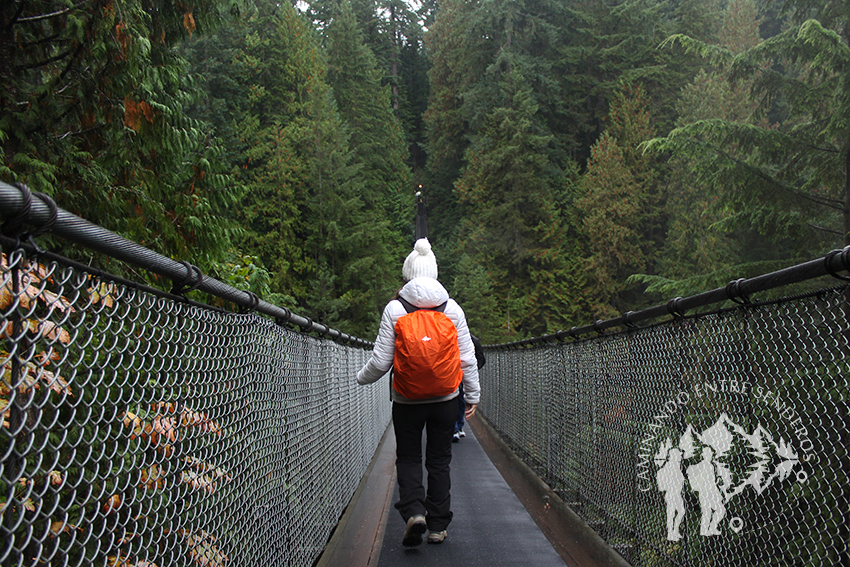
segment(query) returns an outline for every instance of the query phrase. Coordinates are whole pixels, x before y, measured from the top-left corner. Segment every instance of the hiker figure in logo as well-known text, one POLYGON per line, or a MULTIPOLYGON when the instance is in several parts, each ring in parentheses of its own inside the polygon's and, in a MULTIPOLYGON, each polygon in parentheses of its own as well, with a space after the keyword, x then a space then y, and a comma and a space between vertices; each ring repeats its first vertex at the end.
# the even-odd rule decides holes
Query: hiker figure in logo
POLYGON ((718 481, 722 478, 717 463, 713 461, 714 453, 711 447, 705 446, 702 450, 702 461, 688 467, 686 472, 690 486, 698 494, 701 512, 700 534, 705 536, 720 535, 718 527, 726 513, 726 508, 724 504, 724 496, 718 485, 718 481))
POLYGON ((685 507, 683 493, 685 477, 682 471, 682 451, 675 447, 669 450, 666 461, 656 474, 658 489, 665 494, 665 498, 667 514, 667 539, 671 541, 677 541, 681 539, 680 527, 685 515, 685 507))

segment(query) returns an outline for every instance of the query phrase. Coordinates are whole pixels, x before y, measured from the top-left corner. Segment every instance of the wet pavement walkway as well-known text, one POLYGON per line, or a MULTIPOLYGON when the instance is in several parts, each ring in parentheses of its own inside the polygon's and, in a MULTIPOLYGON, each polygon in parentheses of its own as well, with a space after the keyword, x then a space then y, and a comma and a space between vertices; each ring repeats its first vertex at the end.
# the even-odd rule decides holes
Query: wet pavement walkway
MULTIPOLYGON (((470 426, 466 426, 467 436, 454 444, 451 470, 453 519, 448 529, 448 538, 441 544, 424 544, 413 548, 405 548, 401 544, 405 524, 395 508, 391 508, 388 515, 378 563, 378 567, 402 567, 408 565, 420 567, 444 567, 451 566, 474 567, 514 567, 526 565, 537 567, 562 567, 566 565, 486 454, 470 426)), ((390 505, 398 500, 397 485, 390 505)))
POLYGON ((406 548, 400 545, 405 524, 393 505, 398 498, 395 474, 395 437, 390 426, 361 482, 316 567, 488 567, 630 567, 620 555, 615 552, 590 528, 498 438, 497 434, 482 417, 476 416, 466 428, 467 436, 453 445, 452 478, 452 508, 454 516, 445 542, 406 548))

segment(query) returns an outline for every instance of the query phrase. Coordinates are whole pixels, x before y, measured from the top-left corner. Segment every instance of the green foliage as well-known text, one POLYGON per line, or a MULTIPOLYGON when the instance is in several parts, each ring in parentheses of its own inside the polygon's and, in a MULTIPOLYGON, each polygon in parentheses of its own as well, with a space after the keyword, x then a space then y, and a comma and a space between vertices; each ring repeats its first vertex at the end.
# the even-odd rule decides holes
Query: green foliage
MULTIPOLYGON (((296 303, 293 297, 274 292, 271 286, 271 275, 268 271, 259 261, 259 257, 247 255, 241 255, 235 251, 230 251, 225 257, 223 261, 214 265, 212 271, 220 281, 237 289, 251 291, 268 302, 275 305, 292 305, 296 303)), ((214 299, 209 301, 214 304, 214 299)))
MULTIPOLYGON (((840 214, 848 186, 844 164, 850 152, 850 124, 846 119, 850 106, 846 85, 850 51, 845 40, 816 21, 810 20, 737 54, 729 65, 729 76, 732 81, 749 81, 756 105, 752 121, 739 121, 733 116, 720 116, 684 124, 646 146, 652 151, 670 152, 687 161, 698 182, 716 190, 730 220, 735 218, 776 239, 792 239, 807 244, 793 254, 798 259, 810 250, 812 240, 829 245, 823 235, 835 234, 834 244, 846 241, 848 219, 840 214), (778 109, 782 122, 768 124, 763 119, 778 109)), ((702 51, 702 47, 688 39, 687 44, 702 51)))
MULTIPOLYGON (((708 23, 719 22, 724 16, 717 3, 678 2, 671 5, 651 0, 609 3, 492 0, 476 2, 444 2, 425 38, 432 64, 429 76, 431 92, 425 120, 429 130, 428 194, 432 200, 435 234, 465 243, 458 250, 470 250, 470 240, 493 246, 503 278, 526 290, 519 311, 549 308, 558 314, 548 326, 558 327, 572 316, 583 320, 648 301, 624 281, 635 271, 654 266, 654 251, 663 239, 665 215, 652 215, 652 209, 663 204, 658 160, 644 154, 636 142, 650 139, 649 131, 673 124, 677 89, 704 65, 695 54, 685 56, 657 47, 670 30, 699 29, 708 37, 717 37, 708 23), (607 206, 630 209, 614 226, 633 226, 614 241, 626 248, 608 251, 630 259, 622 265, 595 268, 595 275, 579 265, 590 257, 588 246, 604 247, 608 220, 591 195, 578 202, 576 190, 550 208, 551 232, 538 233, 536 228, 550 223, 521 213, 536 208, 538 198, 552 202, 551 189, 564 186, 563 175, 577 159, 584 164, 593 145, 605 129, 617 141, 628 176, 619 180, 625 192, 636 196, 629 203, 618 203, 622 196, 611 188, 607 206), (524 123, 504 108, 519 109, 518 99, 507 103, 506 80, 513 72, 527 99, 525 116, 535 136, 542 136, 547 142, 522 148, 502 132, 493 133, 493 121, 503 121, 503 130, 523 131, 524 123), (517 269, 514 251, 499 243, 515 241, 517 250, 525 249, 532 240, 535 259, 563 257, 550 267, 558 276, 545 285, 544 267, 517 269), (642 109, 622 107, 622 83, 643 84, 642 109), (501 186, 509 186, 514 195, 500 207, 483 203, 485 194, 501 195, 501 186), (533 285, 515 274, 533 271, 541 281, 533 285), (596 285, 596 277, 611 278, 611 289, 596 285), (596 296, 594 313, 585 312, 590 298, 596 296), (569 289, 556 292, 552 287, 567 280, 569 289), (564 279, 564 273, 582 274, 574 280, 564 279), (644 111, 652 109, 653 123, 644 111)), ((609 175, 602 164, 581 186, 585 196, 590 185, 609 175)), ((542 316, 526 314, 525 324, 542 316)), ((611 183, 620 174, 611 171, 611 183)))
POLYGON ((383 305, 397 287, 399 279, 398 259, 407 248, 402 232, 410 220, 401 212, 405 196, 411 194, 409 173, 404 160, 405 139, 390 107, 389 91, 381 85, 374 57, 364 44, 347 3, 334 10, 323 35, 327 46, 323 51, 316 36, 295 9, 286 5, 247 13, 217 35, 189 46, 190 58, 207 71, 209 98, 193 110, 210 121, 228 142, 230 168, 248 190, 242 205, 233 215, 247 231, 240 245, 242 251, 256 256, 269 277, 268 291, 307 317, 364 337, 374 334, 383 305))
POLYGON ((456 239, 455 228, 464 215, 463 209, 453 191, 453 183, 460 173, 464 152, 468 144, 463 113, 463 93, 481 72, 481 64, 472 65, 469 58, 482 52, 480 44, 483 39, 467 33, 467 20, 475 4, 456 0, 448 0, 440 5, 439 16, 429 29, 424 41, 431 64, 428 74, 429 91, 428 102, 423 118, 427 134, 427 174, 424 185, 425 194, 429 205, 429 230, 435 245, 456 239))
POLYGON ((652 256, 658 219, 651 213, 658 209, 657 175, 649 156, 641 150, 641 145, 652 136, 646 93, 640 85, 624 84, 616 95, 609 114, 609 127, 592 148, 592 154, 580 183, 581 198, 575 203, 582 216, 582 226, 585 238, 589 243, 590 254, 585 263, 589 280, 589 294, 594 298, 593 313, 596 318, 608 318, 626 310, 635 308, 635 298, 626 294, 629 286, 626 278, 633 273, 654 268, 652 256))
MULTIPOLYGON (((629 283, 649 283, 645 291, 660 293, 665 297, 684 296, 724 285, 732 279, 756 274, 759 269, 775 268, 776 264, 768 261, 742 262, 741 255, 745 250, 754 255, 773 255, 757 232, 749 230, 747 221, 735 225, 731 221, 734 216, 713 186, 701 182, 693 175, 692 160, 682 155, 672 155, 666 171, 666 213, 669 220, 665 240, 657 255, 657 275, 637 274, 630 276, 629 283)), ((701 53, 719 65, 710 71, 700 70, 690 83, 683 87, 677 105, 678 116, 677 125, 682 126, 704 120, 722 119, 734 123, 747 124, 760 123, 755 116, 757 106, 749 97, 749 82, 733 83, 727 80, 726 68, 737 53, 758 44, 758 20, 751 0, 735 0, 729 4, 717 35, 719 44, 706 44, 681 35, 670 38, 665 44, 681 43, 686 49, 701 53)))
POLYGON ((219 213, 232 204, 238 192, 218 165, 221 148, 205 134, 202 124, 185 116, 183 108, 199 95, 192 75, 173 45, 190 35, 209 31, 219 20, 219 1, 202 1, 184 9, 170 2, 104 1, 79 4, 46 1, 2 3, 0 17, 7 32, 0 46, 0 178, 6 181, 20 181, 53 197, 59 205, 162 253, 187 257, 201 263, 221 257, 234 230, 219 213))
POLYGON ((385 236, 395 248, 400 248, 402 233, 410 221, 404 214, 404 205, 409 203, 413 185, 405 160, 406 143, 399 123, 393 115, 389 88, 381 86, 381 74, 371 50, 366 46, 349 5, 343 2, 326 32, 326 51, 328 59, 328 81, 332 89, 342 118, 347 124, 351 134, 350 143, 356 159, 361 165, 358 176, 366 190, 362 195, 366 206, 371 209, 381 210, 393 223, 394 233, 385 236))
MULTIPOLYGON (((421 117, 427 103, 427 56, 422 44, 424 32, 419 21, 430 8, 423 5, 418 13, 406 0, 309 0, 298 4, 323 36, 328 50, 335 49, 327 41, 332 32, 345 42, 353 42, 358 45, 354 51, 345 55, 353 59, 363 58, 360 54, 364 49, 369 52, 370 66, 374 67, 375 79, 387 88, 392 112, 400 123, 409 156, 407 160, 408 168, 418 171, 424 167, 425 157, 419 146, 424 140, 424 130, 421 117), (330 30, 334 27, 338 28, 335 33, 330 30)), ((345 112, 350 109, 338 99, 340 109, 345 112)), ((394 152, 403 151, 403 147, 390 146, 394 152)), ((358 112, 364 112, 365 108, 351 108, 358 112)), ((332 72, 334 63, 330 62, 332 72)))
POLYGON ((474 260, 467 254, 463 254, 458 262, 456 270, 457 274, 451 286, 447 286, 452 297, 456 299, 464 310, 471 333, 477 336, 488 345, 505 341, 505 334, 500 327, 502 316, 495 292, 495 283, 485 267, 474 260))
POLYGON ((0 42, 0 178, 22 181, 55 197, 61 206, 170 256, 189 259, 207 272, 354 334, 372 335, 383 303, 399 284, 399 266, 412 237, 412 192, 421 184, 428 207, 430 233, 445 281, 455 283, 454 295, 470 301, 469 315, 492 329, 478 333, 500 340, 558 330, 656 301, 659 293, 683 294, 807 258, 847 241, 850 143, 848 0, 767 3, 759 0, 662 1, 450 0, 410 5, 400 0, 313 0, 303 3, 203 1, 188 8, 179 3, 102 0, 84 6, 41 1, 0 5, 0 19, 12 32, 0 42))
MULTIPOLYGON (((572 271, 577 267, 562 240, 570 229, 565 217, 565 187, 569 179, 552 158, 552 137, 536 122, 536 109, 531 90, 517 65, 504 74, 499 100, 504 106, 496 107, 486 118, 481 133, 474 138, 466 153, 467 166, 456 185, 457 196, 475 213, 464 224, 464 250, 477 265, 486 266, 498 302, 494 313, 502 314, 501 328, 506 336, 528 336, 563 328, 580 307, 572 271)), ((493 314, 474 313, 478 316, 492 317, 493 314)))
POLYGON ((666 243, 659 257, 660 277, 643 274, 632 279, 650 283, 650 288, 683 295, 780 267, 809 258, 846 241, 847 219, 841 217, 848 186, 844 169, 850 136, 845 118, 849 107, 846 96, 847 44, 839 29, 828 29, 816 20, 804 20, 761 42, 758 31, 761 20, 752 1, 738 0, 729 3, 716 45, 681 35, 668 38, 664 48, 676 45, 703 57, 713 65, 681 90, 677 128, 645 145, 648 151, 670 156, 667 206, 670 222, 666 243))

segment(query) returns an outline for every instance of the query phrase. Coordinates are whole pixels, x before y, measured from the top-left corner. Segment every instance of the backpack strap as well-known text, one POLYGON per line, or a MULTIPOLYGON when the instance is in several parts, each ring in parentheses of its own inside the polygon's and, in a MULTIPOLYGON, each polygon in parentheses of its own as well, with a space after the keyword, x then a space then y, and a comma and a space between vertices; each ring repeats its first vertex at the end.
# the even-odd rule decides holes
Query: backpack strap
POLYGON ((429 308, 420 308, 415 306, 406 300, 401 297, 396 298, 403 306, 408 314, 421 309, 427 310, 431 310, 440 312, 444 312, 447 305, 447 301, 435 307, 429 308))

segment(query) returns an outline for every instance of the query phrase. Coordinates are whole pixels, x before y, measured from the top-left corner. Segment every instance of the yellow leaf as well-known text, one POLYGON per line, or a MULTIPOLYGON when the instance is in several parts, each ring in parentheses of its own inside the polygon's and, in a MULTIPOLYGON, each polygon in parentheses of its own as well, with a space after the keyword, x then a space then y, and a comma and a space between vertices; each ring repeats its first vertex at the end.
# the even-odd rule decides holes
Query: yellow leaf
POLYGON ((70 533, 72 526, 67 525, 64 521, 53 521, 50 527, 50 531, 52 535, 57 536, 61 535, 61 533, 70 533))
POLYGON ((120 509, 122 503, 120 495, 114 494, 107 499, 102 508, 103 514, 109 514, 120 509))
POLYGON ((205 491, 211 494, 215 491, 217 484, 210 476, 200 474, 195 471, 190 470, 181 472, 181 482, 189 485, 192 489, 205 491))
POLYGON ((125 427, 130 427, 132 430, 130 434, 130 439, 143 438, 150 438, 155 445, 158 439, 158 434, 154 431, 152 426, 141 418, 131 412, 126 412, 123 416, 123 423, 125 427))
POLYGON ((194 534, 180 533, 184 537, 184 541, 189 549, 189 553, 195 563, 203 567, 223 567, 230 560, 214 545, 216 538, 204 531, 199 531, 194 534))
POLYGON ((145 118, 149 123, 153 123, 153 110, 151 106, 144 101, 140 101, 140 109, 142 113, 145 118))
POLYGON ((140 479, 142 483, 138 486, 148 489, 158 489, 163 487, 165 478, 162 469, 157 464, 153 464, 149 467, 142 469, 140 479))
MULTIPOLYGON (((43 338, 50 340, 57 340, 64 344, 69 344, 71 340, 70 334, 61 327, 51 321, 45 320, 30 319, 26 321, 30 330, 35 336, 32 340, 39 340, 43 338)), ((11 335, 13 331, 7 327, 7 332, 11 335)))
POLYGON ((58 486, 62 484, 64 480, 64 476, 62 472, 57 470, 53 470, 49 475, 52 486, 58 486))
POLYGON ((141 126, 141 113, 139 104, 131 98, 131 95, 126 95, 124 102, 124 121, 126 126, 137 132, 141 126))
POLYGON ((9 282, 8 282, 1 287, 0 288, 0 309, 6 309, 12 305, 14 298, 9 282))
POLYGON ((133 561, 127 557, 123 557, 120 553, 116 556, 111 556, 107 557, 107 567, 158 567, 155 563, 143 560, 133 561))
MULTIPOLYGON (((18 391, 24 394, 28 393, 30 389, 34 387, 38 390, 37 377, 37 372, 33 363, 26 363, 24 366, 24 373, 17 385, 18 391)), ((0 381, 0 393, 6 395, 11 392, 12 384, 12 361, 10 360, 4 364, 2 381, 0 381)))
MULTIPOLYGON (((24 365, 25 373, 18 385, 19 392, 26 394, 32 388, 39 389, 39 380, 45 382, 50 389, 57 393, 63 393, 69 396, 73 396, 69 383, 59 375, 44 369, 31 362, 29 362, 24 365)), ((11 391, 12 373, 12 362, 9 361, 4 364, 2 381, 0 381, 0 394, 6 395, 11 391)))
POLYGON ((178 436, 178 432, 175 421, 174 419, 161 416, 157 416, 152 423, 153 429, 167 440, 173 442, 177 441, 178 436))
POLYGON ((184 14, 183 23, 184 27, 186 28, 189 33, 190 37, 191 37, 196 27, 192 12, 188 12, 184 14))
POLYGON ((233 478, 223 469, 205 461, 203 461, 194 457, 185 457, 184 460, 189 465, 199 469, 200 471, 216 477, 220 480, 229 481, 233 478))
POLYGON ((210 419, 206 413, 197 412, 186 408, 182 414, 182 424, 185 426, 194 426, 205 432, 211 432, 220 435, 221 433, 221 427, 214 421, 210 419))

